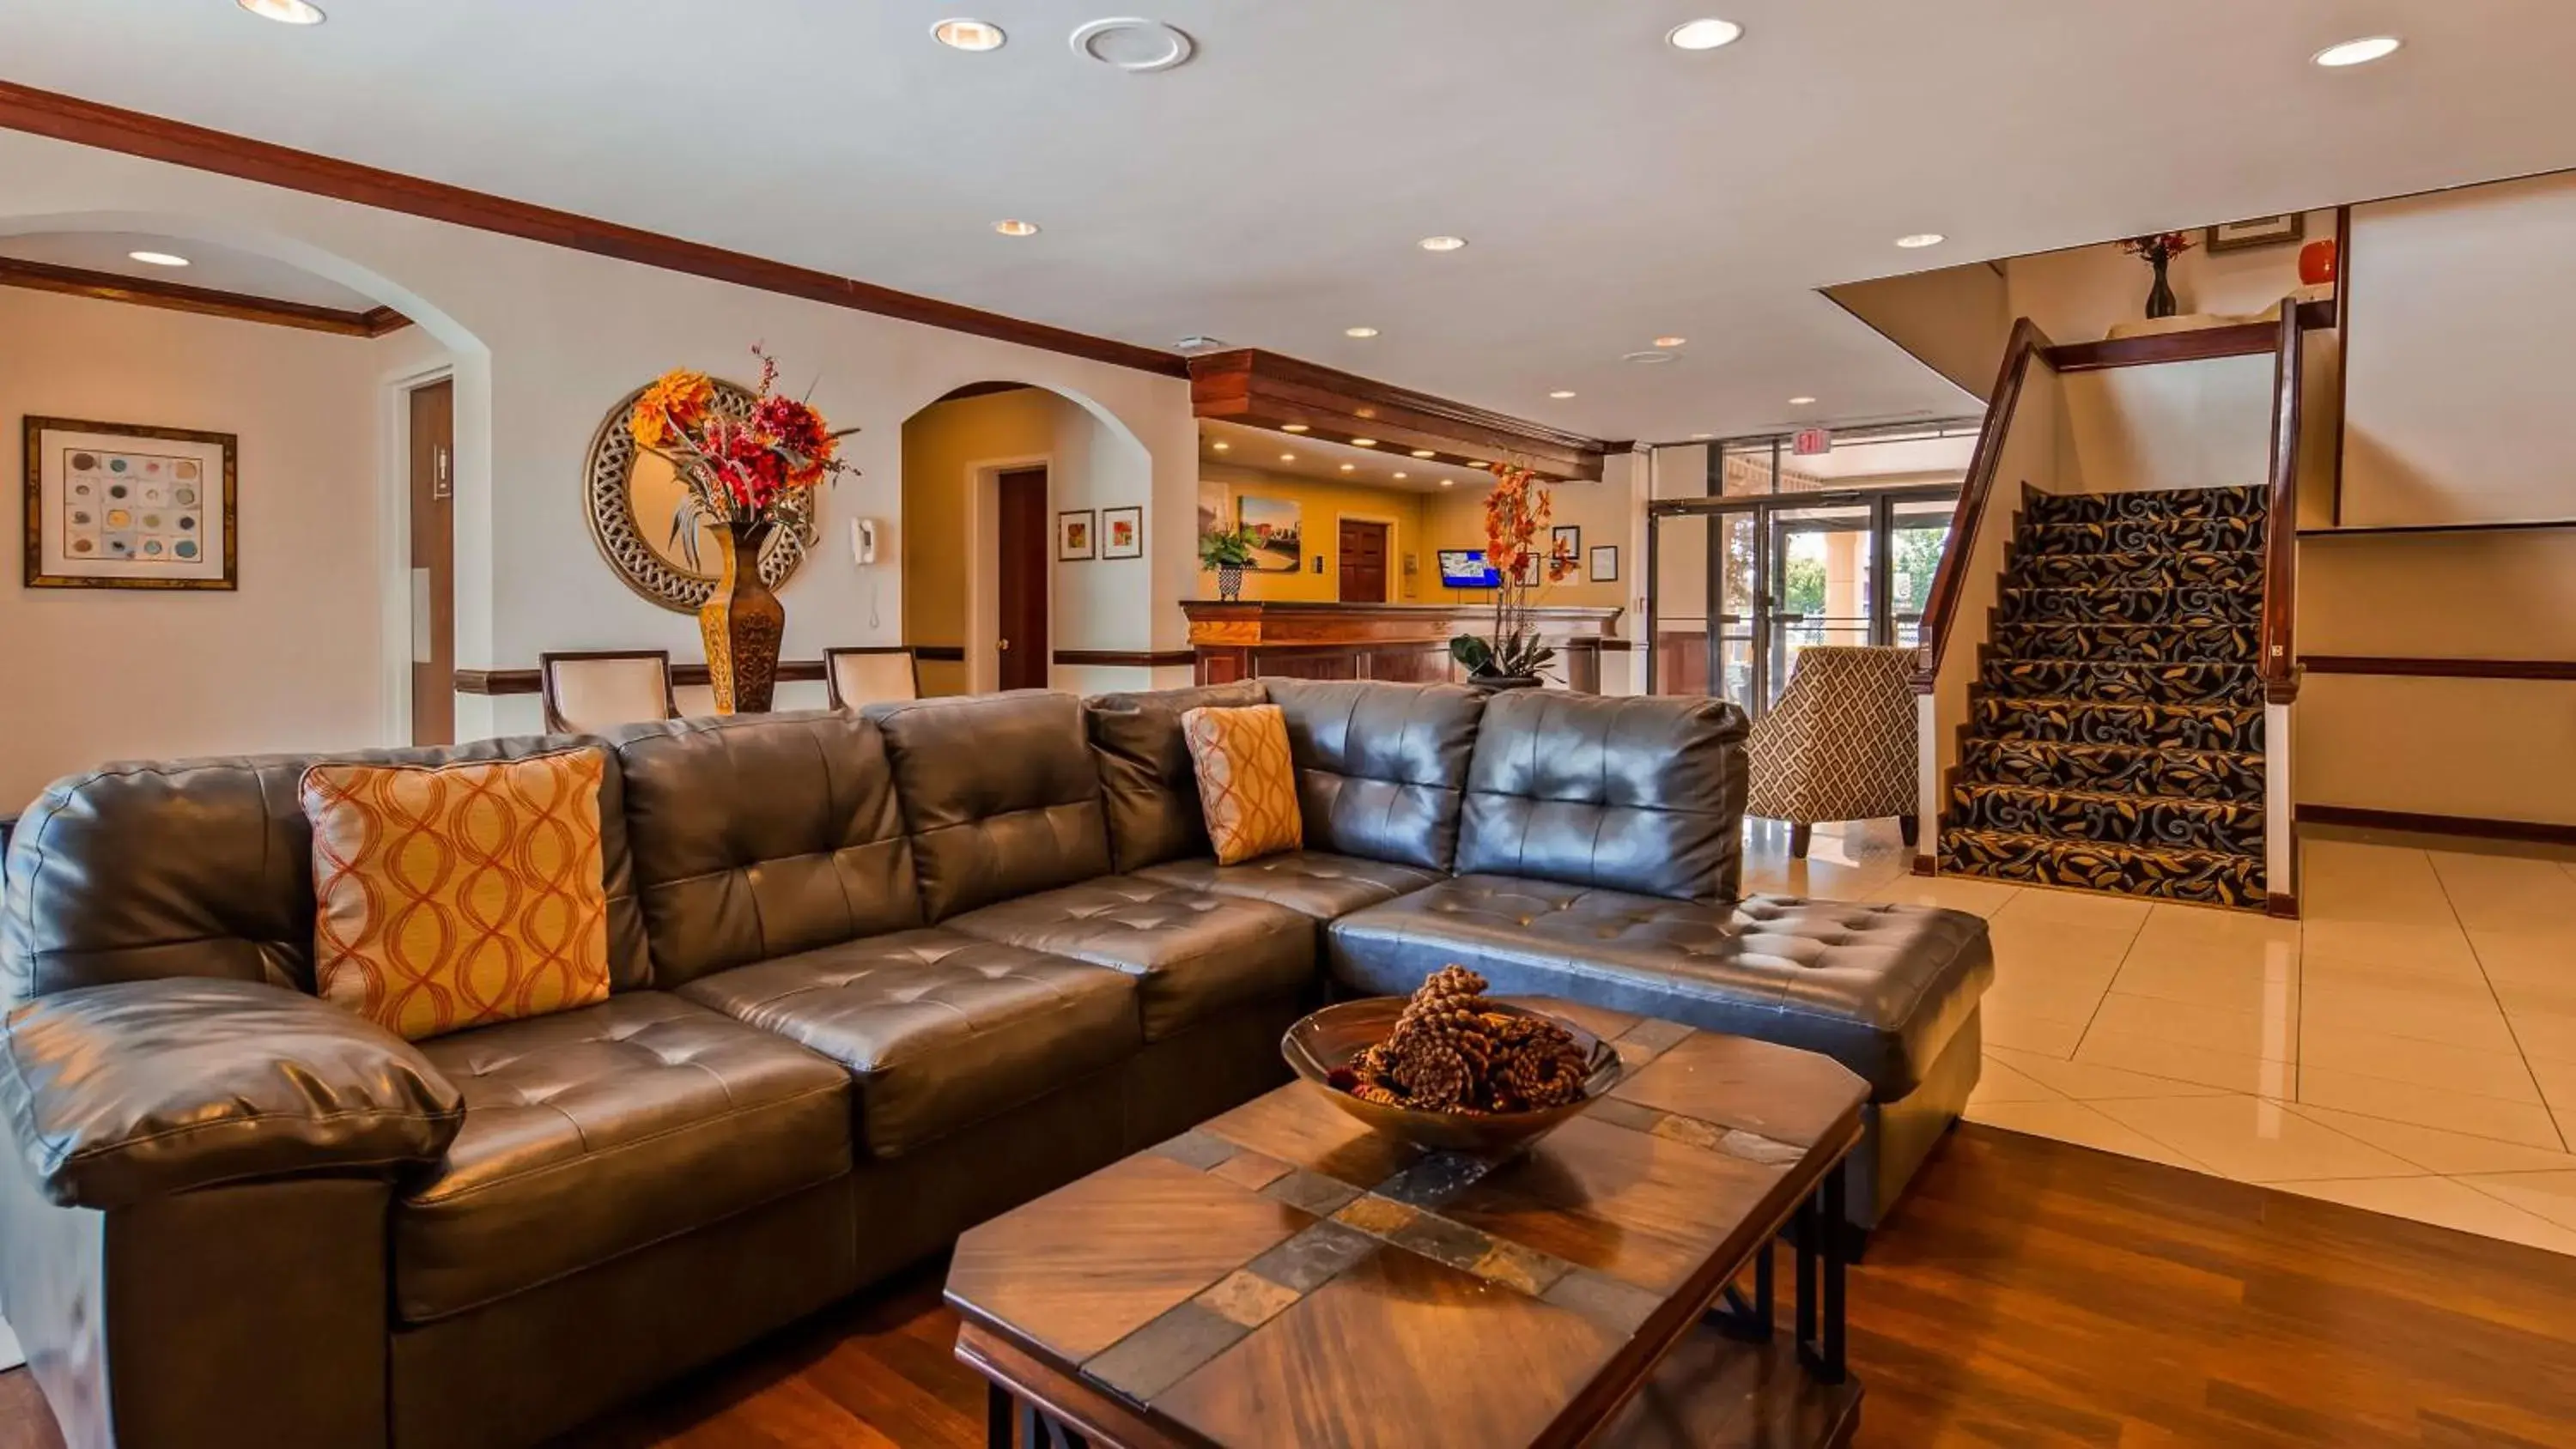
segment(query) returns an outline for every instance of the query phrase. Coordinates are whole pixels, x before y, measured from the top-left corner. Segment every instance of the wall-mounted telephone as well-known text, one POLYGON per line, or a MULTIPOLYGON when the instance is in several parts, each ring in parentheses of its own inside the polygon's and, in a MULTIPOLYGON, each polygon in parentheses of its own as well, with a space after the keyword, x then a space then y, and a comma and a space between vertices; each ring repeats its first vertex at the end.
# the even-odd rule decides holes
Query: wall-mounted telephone
POLYGON ((879 534, 879 521, 873 518, 861 517, 851 521, 851 546, 855 563, 861 566, 872 566, 878 562, 879 534))

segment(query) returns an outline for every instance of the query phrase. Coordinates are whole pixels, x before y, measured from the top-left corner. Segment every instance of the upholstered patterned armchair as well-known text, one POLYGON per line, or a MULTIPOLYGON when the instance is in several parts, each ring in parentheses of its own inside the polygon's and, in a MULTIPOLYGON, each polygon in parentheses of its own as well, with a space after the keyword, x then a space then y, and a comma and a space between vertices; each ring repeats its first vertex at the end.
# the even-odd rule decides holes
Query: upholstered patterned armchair
POLYGON ((1792 854, 1806 856, 1814 822, 1898 817, 1905 842, 1914 843, 1917 829, 1917 705, 1908 679, 1916 651, 1908 648, 1809 646, 1799 653, 1794 671, 1778 703, 1753 724, 1749 740, 1750 794, 1747 814, 1792 823, 1792 854))

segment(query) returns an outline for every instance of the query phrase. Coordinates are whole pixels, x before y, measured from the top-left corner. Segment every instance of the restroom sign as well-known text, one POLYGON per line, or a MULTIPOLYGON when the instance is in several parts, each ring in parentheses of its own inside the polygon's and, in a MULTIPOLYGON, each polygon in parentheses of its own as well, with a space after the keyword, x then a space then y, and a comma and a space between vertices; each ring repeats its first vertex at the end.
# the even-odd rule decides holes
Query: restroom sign
POLYGON ((1832 430, 1824 427, 1801 429, 1794 434, 1792 451, 1795 456, 1803 457, 1824 455, 1831 451, 1833 442, 1832 430))

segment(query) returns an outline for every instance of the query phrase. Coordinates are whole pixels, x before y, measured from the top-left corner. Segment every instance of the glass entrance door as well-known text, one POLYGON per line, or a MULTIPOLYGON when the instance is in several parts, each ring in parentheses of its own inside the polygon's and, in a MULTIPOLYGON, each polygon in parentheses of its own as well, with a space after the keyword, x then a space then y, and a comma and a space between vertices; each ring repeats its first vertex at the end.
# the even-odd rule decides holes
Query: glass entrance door
POLYGON ((1726 698, 1758 716, 1778 701, 1802 649, 1817 645, 1918 645, 1923 607, 1946 540, 1957 489, 1944 487, 1812 493, 1769 497, 1666 500, 1650 507, 1648 692, 1726 698))

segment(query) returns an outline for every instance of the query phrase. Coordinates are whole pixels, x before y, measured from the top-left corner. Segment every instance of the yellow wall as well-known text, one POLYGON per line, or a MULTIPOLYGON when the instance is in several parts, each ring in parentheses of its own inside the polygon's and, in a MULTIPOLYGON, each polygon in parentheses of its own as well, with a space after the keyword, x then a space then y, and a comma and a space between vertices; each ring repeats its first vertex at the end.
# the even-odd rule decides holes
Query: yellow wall
MULTIPOLYGON (((1042 389, 1028 388, 933 405, 904 423, 902 443, 902 516, 898 529, 901 554, 903 638, 906 645, 962 647, 967 641, 969 529, 969 494, 974 466, 998 459, 1044 459, 1054 452, 1062 399, 1042 389)), ((923 661, 919 671, 925 694, 966 693, 966 666, 962 662, 923 661)))
MULTIPOLYGON (((1551 527, 1572 525, 1583 533, 1573 578, 1544 588, 1536 602, 1553 606, 1628 607, 1636 590, 1631 574, 1639 561, 1632 557, 1630 503, 1625 490, 1606 483, 1565 483, 1552 486, 1553 511, 1551 527), (1619 579, 1614 582, 1589 582, 1589 553, 1597 545, 1615 545, 1619 550, 1619 579)), ((1483 507, 1490 488, 1458 488, 1427 496, 1424 507, 1423 602, 1475 603, 1490 597, 1490 590, 1445 590, 1438 585, 1437 550, 1485 548, 1483 507)), ((1629 633, 1629 621, 1622 616, 1619 632, 1629 633)))
MULTIPOLYGON (((1226 465, 1204 465, 1201 480, 1227 489, 1226 523, 1233 526, 1237 498, 1248 495, 1299 503, 1306 561, 1297 573, 1246 571, 1242 597, 1251 601, 1335 601, 1339 590, 1338 523, 1343 516, 1393 523, 1389 555, 1389 595, 1393 603, 1436 600, 1436 563, 1424 544, 1424 497, 1417 494, 1344 485, 1226 465), (1403 569, 1408 553, 1417 557, 1416 571, 1409 575, 1403 569), (1314 572, 1314 559, 1323 559, 1323 572, 1314 572)), ((1218 597, 1214 571, 1201 571, 1199 598, 1218 597)))

